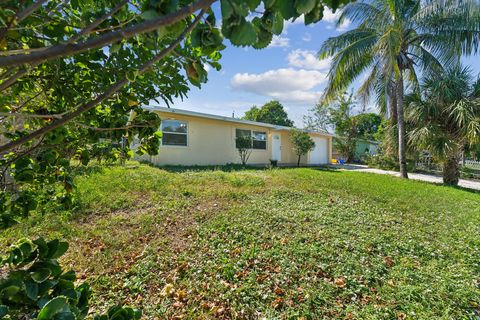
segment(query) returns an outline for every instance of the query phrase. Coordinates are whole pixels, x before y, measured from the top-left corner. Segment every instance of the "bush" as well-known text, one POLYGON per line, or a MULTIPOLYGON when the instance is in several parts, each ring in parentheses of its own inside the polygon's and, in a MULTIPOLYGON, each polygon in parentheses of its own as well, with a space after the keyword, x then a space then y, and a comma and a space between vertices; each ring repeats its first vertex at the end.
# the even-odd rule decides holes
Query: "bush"
POLYGON ((239 154, 242 165, 246 165, 252 151, 252 142, 251 137, 242 136, 238 136, 236 139, 236 147, 239 154))
POLYGON ((293 145, 293 149, 298 158, 297 159, 297 165, 299 168, 300 164, 301 156, 306 154, 310 151, 314 149, 315 145, 315 143, 311 137, 305 132, 297 129, 292 129, 290 132, 290 139, 293 145))
MULTIPOLYGON (((0 319, 18 319, 22 318, 44 320, 68 320, 83 319, 87 316, 89 309, 89 300, 91 296, 91 290, 87 282, 75 286, 76 276, 74 271, 64 271, 57 260, 68 250, 68 243, 55 239, 48 242, 41 238, 35 240, 22 239, 9 250, 6 257, 0 260, 0 265, 7 268, 7 273, 5 277, 0 278, 0 319)), ((140 319, 141 315, 140 311, 128 307, 114 306, 105 314, 94 316, 95 320, 129 320, 140 319)))
MULTIPOLYGON (((377 154, 379 155, 367 155, 364 160, 366 164, 370 167, 377 168, 385 170, 388 170, 399 171, 399 167, 398 160, 397 160, 393 158, 382 154, 377 154)), ((415 169, 415 162, 416 161, 407 159, 407 170, 410 171, 414 171, 415 169)))

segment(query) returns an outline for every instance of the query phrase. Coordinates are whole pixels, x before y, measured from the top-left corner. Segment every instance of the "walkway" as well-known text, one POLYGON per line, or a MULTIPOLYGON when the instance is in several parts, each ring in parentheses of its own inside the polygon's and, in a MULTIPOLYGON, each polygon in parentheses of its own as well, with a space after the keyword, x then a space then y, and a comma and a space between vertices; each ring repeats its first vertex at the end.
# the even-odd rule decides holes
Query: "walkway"
MULTIPOLYGON (((385 174, 400 177, 400 173, 395 171, 389 171, 380 169, 372 168, 367 167, 369 166, 361 165, 348 164, 346 165, 330 165, 337 169, 344 170, 364 172, 370 173, 385 174)), ((424 174, 414 173, 409 173, 409 178, 414 180, 418 180, 433 183, 442 183, 442 177, 438 176, 424 174)), ((480 181, 476 181, 470 180, 460 179, 459 184, 460 187, 471 189, 478 190, 480 191, 480 181)))

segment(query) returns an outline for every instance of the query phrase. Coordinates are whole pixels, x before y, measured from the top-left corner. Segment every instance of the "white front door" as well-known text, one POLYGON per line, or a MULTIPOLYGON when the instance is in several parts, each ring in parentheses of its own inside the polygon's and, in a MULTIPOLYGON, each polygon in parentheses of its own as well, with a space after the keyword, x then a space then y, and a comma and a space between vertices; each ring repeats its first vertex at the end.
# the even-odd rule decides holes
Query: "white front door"
POLYGON ((315 147, 314 148, 309 154, 309 164, 317 165, 322 164, 327 164, 328 162, 328 141, 326 138, 313 136, 312 138, 315 143, 315 147))
POLYGON ((281 161, 281 135, 279 134, 272 134, 272 158, 270 159, 274 160, 281 161))

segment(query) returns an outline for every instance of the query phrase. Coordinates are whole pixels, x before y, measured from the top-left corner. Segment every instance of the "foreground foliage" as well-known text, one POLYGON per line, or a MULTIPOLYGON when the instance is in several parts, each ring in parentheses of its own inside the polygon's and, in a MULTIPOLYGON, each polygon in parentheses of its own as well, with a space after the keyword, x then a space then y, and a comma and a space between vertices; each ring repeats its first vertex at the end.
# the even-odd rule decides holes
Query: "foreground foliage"
POLYGON ((27 221, 1 233, 0 247, 5 248, 19 238, 40 236, 65 239, 71 246, 60 262, 77 271, 78 278, 91 284, 94 311, 106 310, 109 304, 129 304, 141 309, 147 318, 170 318, 180 315, 187 319, 206 318, 278 318, 335 319, 342 318, 371 319, 475 319, 480 313, 480 293, 478 271, 480 252, 480 209, 478 205, 480 194, 453 188, 371 174, 303 169, 246 170, 236 167, 224 168, 230 172, 209 168, 156 168, 135 164, 129 167, 91 168, 91 176, 77 179, 77 211, 33 216, 27 221))
MULTIPOLYGON (((8 274, 0 279, 0 319, 34 318, 40 320, 65 320, 84 319, 88 314, 91 289, 87 283, 76 286, 76 276, 74 271, 64 271, 57 261, 68 249, 68 244, 57 239, 47 242, 42 237, 35 240, 23 239, 11 248, 6 257, 0 261, 2 265, 8 265, 8 274)), ((124 308, 120 306, 114 306, 104 315, 95 316, 95 320, 131 320, 140 319, 141 313, 131 308, 124 308)))

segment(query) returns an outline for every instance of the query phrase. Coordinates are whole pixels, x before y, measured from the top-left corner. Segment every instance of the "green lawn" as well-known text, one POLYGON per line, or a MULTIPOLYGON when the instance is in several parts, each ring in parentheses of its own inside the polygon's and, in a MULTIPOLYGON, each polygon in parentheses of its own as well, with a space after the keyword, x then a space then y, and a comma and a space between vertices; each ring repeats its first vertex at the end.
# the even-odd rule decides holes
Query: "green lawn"
POLYGON ((94 287, 95 308, 102 309, 115 302, 133 305, 143 309, 146 318, 190 318, 371 319, 479 319, 480 309, 480 194, 463 190, 398 179, 390 176, 309 169, 251 170, 226 172, 218 170, 168 171, 142 165, 128 168, 111 167, 77 180, 79 208, 73 214, 58 212, 43 217, 33 216, 26 222, 2 232, 0 242, 2 248, 23 236, 62 237, 72 244, 64 261, 94 287))

